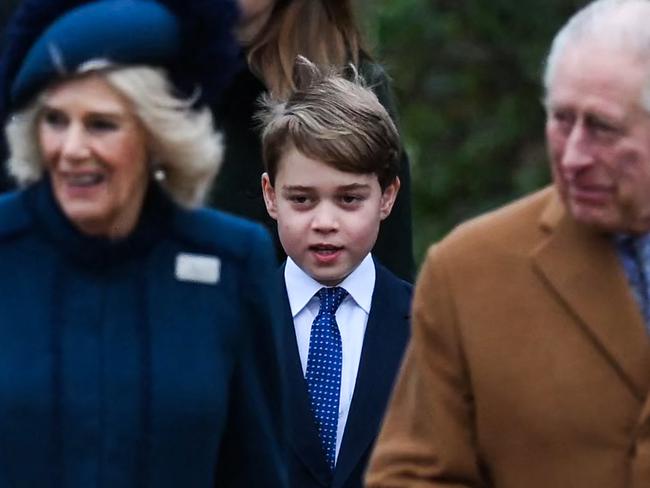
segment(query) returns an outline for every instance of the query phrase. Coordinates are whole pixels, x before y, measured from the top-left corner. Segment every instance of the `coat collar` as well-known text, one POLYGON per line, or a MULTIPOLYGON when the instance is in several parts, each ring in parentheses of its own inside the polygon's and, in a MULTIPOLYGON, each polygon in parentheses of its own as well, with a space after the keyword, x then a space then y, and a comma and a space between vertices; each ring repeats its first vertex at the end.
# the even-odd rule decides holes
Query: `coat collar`
POLYGON ((577 319, 577 323, 593 342, 594 346, 604 355, 621 378, 641 401, 646 398, 650 374, 646 367, 650 359, 648 337, 643 319, 631 293, 610 237, 578 224, 566 213, 558 195, 554 192, 540 219, 540 227, 547 236, 532 252, 534 266, 546 283, 577 319))

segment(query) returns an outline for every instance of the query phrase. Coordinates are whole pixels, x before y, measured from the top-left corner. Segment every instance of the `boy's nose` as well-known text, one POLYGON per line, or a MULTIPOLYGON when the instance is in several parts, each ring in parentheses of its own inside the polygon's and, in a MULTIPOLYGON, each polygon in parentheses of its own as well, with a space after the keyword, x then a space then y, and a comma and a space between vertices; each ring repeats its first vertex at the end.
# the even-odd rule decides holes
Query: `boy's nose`
POLYGON ((324 203, 318 206, 315 211, 312 221, 312 229, 318 232, 325 233, 336 231, 338 228, 338 220, 335 209, 330 205, 324 203))

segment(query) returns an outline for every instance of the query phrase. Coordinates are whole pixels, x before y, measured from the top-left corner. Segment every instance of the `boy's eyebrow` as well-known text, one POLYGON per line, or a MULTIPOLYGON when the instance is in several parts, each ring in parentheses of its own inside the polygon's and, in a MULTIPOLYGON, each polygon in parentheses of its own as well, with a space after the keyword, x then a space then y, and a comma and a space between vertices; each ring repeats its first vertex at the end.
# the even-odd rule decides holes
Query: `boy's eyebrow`
MULTIPOLYGON (((364 190, 370 188, 370 184, 355 183, 351 183, 353 184, 344 185, 337 187, 337 191, 345 191, 364 190)), ((282 191, 301 191, 305 192, 314 190, 314 186, 298 185, 285 185, 282 187, 282 191)))
POLYGON ((282 187, 282 191, 309 191, 313 190, 313 187, 309 186, 299 185, 285 185, 282 187))
MULTIPOLYGON (((364 190, 370 188, 370 184, 360 183, 351 183, 353 184, 343 185, 338 187, 336 191, 347 191, 364 190)), ((305 192, 314 190, 314 186, 298 185, 285 185, 282 187, 282 191, 301 191, 305 192)))
POLYGON ((354 184, 344 185, 340 187, 339 186, 339 190, 346 191, 350 191, 367 189, 371 187, 370 186, 369 184, 356 183, 352 183, 354 184))

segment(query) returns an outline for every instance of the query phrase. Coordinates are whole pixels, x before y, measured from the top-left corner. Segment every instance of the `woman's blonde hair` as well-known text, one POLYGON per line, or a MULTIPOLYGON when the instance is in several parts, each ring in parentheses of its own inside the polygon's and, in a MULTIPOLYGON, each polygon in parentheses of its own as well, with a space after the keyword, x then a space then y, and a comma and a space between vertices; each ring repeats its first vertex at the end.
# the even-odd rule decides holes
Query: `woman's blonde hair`
POLYGON ((344 66, 351 63, 358 67, 361 56, 370 57, 363 45, 360 33, 355 21, 350 0, 277 0, 269 19, 248 47, 247 59, 252 71, 263 80, 268 90, 276 97, 286 97, 295 87, 293 78, 295 61, 298 55, 302 55, 316 64, 323 66, 344 66))
MULTIPOLYGON (((182 100, 174 96, 172 87, 163 70, 144 66, 126 67, 111 67, 109 63, 94 60, 83 65, 78 71, 76 76, 98 75, 131 103, 137 116, 150 136, 151 145, 149 149, 151 170, 163 170, 165 178, 160 182, 176 202, 186 206, 195 206, 201 204, 222 162, 223 146, 221 134, 214 131, 212 117, 209 109, 205 108, 199 110, 192 108, 192 100, 182 100)), ((8 169, 11 176, 22 186, 35 182, 42 177, 44 166, 38 141, 37 124, 43 105, 42 95, 24 109, 10 117, 6 130, 9 152, 8 169)))

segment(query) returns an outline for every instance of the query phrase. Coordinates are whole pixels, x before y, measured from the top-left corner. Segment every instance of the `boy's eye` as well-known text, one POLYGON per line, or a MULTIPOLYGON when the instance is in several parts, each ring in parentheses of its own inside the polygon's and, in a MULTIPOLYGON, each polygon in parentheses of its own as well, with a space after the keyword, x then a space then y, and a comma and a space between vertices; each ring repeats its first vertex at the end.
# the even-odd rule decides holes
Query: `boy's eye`
POLYGON ((361 195, 351 194, 345 194, 340 197, 341 201, 345 204, 347 205, 351 205, 359 203, 363 201, 363 197, 361 195))
POLYGON ((296 204, 304 204, 308 203, 309 199, 306 195, 292 195, 288 197, 289 201, 296 204))

